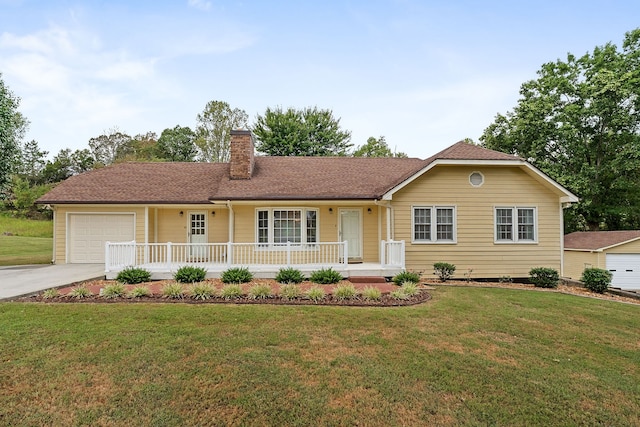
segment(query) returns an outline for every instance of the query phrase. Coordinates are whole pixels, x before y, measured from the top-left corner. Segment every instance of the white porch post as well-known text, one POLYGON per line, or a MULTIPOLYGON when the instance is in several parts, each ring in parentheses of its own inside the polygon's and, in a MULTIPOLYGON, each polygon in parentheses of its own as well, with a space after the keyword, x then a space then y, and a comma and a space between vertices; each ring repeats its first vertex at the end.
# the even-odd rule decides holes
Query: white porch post
POLYGON ((172 246, 171 242, 167 242, 166 248, 167 252, 166 256, 167 268, 170 272, 171 271, 172 259, 172 246))
POLYGON ((232 265, 233 261, 233 246, 231 241, 227 242, 227 265, 230 267, 232 265))
POLYGON ((344 247, 344 251, 343 262, 345 268, 348 268, 348 241, 345 240, 343 243, 344 247))
POLYGON ((109 272, 110 270, 110 242, 107 241, 105 244, 105 272, 109 272))
POLYGON ((385 258, 386 241, 384 240, 383 239, 380 243, 380 263, 382 267, 386 267, 385 262, 386 256, 385 258))
POLYGON ((289 267, 291 266, 291 242, 289 241, 287 241, 287 247, 286 254, 287 252, 286 266, 289 267))

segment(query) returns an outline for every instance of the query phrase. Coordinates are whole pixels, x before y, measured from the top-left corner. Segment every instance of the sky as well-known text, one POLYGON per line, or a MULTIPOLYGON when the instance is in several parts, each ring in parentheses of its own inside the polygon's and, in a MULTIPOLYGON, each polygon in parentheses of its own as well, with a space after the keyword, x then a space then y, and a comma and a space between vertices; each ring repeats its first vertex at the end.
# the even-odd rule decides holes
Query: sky
POLYGON ((276 0, 162 0, 60 1, 0 0, 0 70, 2 80, 21 101, 19 111, 31 122, 25 140, 35 139, 51 158, 62 149, 85 149, 89 140, 115 128, 132 136, 179 126, 196 127, 196 118, 210 100, 218 100, 247 112, 250 124, 269 107, 296 108, 315 107, 331 110, 343 129, 351 131, 354 147, 361 145, 370 137, 384 136, 391 149, 424 159, 466 137, 477 141, 498 113, 504 114, 516 105, 521 84, 535 77, 542 64, 566 58, 567 53, 581 55, 609 42, 621 46, 625 33, 640 26, 640 3, 636 0, 443 1, 413 0, 292 1, 276 0))

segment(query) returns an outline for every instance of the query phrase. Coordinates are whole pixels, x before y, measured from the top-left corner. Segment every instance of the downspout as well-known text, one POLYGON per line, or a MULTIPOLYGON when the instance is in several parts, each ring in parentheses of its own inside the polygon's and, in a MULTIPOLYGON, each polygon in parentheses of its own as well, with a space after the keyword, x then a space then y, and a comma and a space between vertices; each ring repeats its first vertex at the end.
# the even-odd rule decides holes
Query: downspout
POLYGON ((561 201, 560 206, 560 277, 564 277, 564 214, 563 216, 564 211, 564 207, 561 201))
POLYGON ((230 242, 234 242, 234 212, 230 200, 227 200, 226 203, 227 207, 229 210, 229 215, 228 234, 228 241, 230 242))
POLYGON ((56 263, 56 230, 57 210, 55 206, 52 207, 53 217, 53 241, 52 258, 51 263, 54 264, 56 263))

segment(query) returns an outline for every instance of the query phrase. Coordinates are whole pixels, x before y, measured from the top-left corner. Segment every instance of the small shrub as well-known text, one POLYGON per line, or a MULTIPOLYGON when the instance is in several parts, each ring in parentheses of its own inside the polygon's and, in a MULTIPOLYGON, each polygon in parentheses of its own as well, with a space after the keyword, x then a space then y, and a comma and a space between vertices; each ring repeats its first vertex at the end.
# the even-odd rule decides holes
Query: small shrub
POLYGON ((185 291, 181 283, 173 282, 174 283, 169 283, 165 285, 162 289, 162 294, 165 298, 174 299, 183 299, 185 295, 185 291))
POLYGON ((225 285, 221 290, 220 295, 221 297, 228 300, 241 298, 243 294, 242 288, 239 284, 233 283, 225 285))
POLYGON ((406 282, 420 283, 420 276, 418 273, 406 271, 402 271, 404 272, 399 273, 395 276, 394 276, 392 280, 396 285, 400 285, 406 282))
POLYGON ((559 275, 557 270, 551 268, 543 267, 537 267, 531 269, 529 273, 529 281, 537 287, 546 288, 556 288, 558 284, 559 279, 559 275))
POLYGON ((611 283, 612 278, 612 274, 610 271, 598 268, 586 268, 583 272, 581 279, 582 282, 584 282, 585 287, 593 292, 599 293, 603 293, 607 290, 611 283))
POLYGON ((352 283, 348 283, 346 284, 341 284, 336 286, 333 292, 333 296, 337 299, 343 301, 341 300, 345 300, 354 299, 357 295, 357 291, 352 283))
POLYGON ((452 264, 444 262, 438 262, 433 264, 434 270, 434 274, 439 278, 441 282, 445 282, 452 277, 456 269, 456 266, 452 264))
POLYGON ((342 274, 330 268, 322 268, 322 269, 312 272, 310 279, 311 282, 319 284, 333 284, 337 283, 342 280, 342 274))
POLYGON ((321 288, 317 286, 313 286, 315 287, 310 288, 306 293, 307 298, 312 301, 317 303, 318 302, 322 301, 325 297, 325 291, 321 288))
POLYGON ((86 298, 90 296, 92 296, 92 292, 84 285, 80 285, 80 286, 73 288, 69 294, 72 297, 78 299, 86 298))
POLYGON ((151 296, 151 290, 146 286, 137 286, 132 289, 131 290, 128 295, 131 298, 139 298, 151 296))
POLYGON ((42 298, 45 299, 50 299, 58 297, 60 294, 58 289, 56 288, 46 289, 42 294, 42 298))
POLYGON ((250 282, 253 278, 253 274, 245 267, 234 267, 236 268, 231 268, 223 272, 221 276, 221 282, 228 284, 235 284, 246 283, 250 282))
POLYGON ((120 283, 115 283, 107 285, 102 289, 101 296, 105 298, 110 299, 121 297, 124 297, 126 294, 126 290, 124 284, 120 283))
POLYGON ((288 284, 281 287, 280 292, 282 298, 286 300, 290 300, 298 298, 302 295, 302 293, 299 286, 295 284, 288 284))
POLYGON ((393 290, 390 294, 391 298, 395 299, 396 300, 405 300, 409 298, 409 297, 402 288, 401 288, 393 290))
POLYGON ((412 282, 404 282, 401 286, 401 288, 408 297, 411 297, 416 295, 419 293, 419 289, 417 284, 412 282))
POLYGON ((293 268, 281 268, 276 275, 275 280, 280 283, 286 284, 290 284, 294 283, 296 284, 300 283, 304 280, 304 276, 300 270, 293 268))
POLYGON ((119 272, 116 278, 117 281, 126 284, 136 284, 150 281, 151 277, 151 273, 143 268, 131 267, 127 267, 119 272))
POLYGON ((192 298, 196 300, 207 300, 213 297, 216 293, 214 287, 206 283, 201 282, 192 285, 189 292, 192 298))
POLYGON ((206 278, 207 270, 201 267, 191 266, 183 266, 178 269, 174 275, 174 280, 179 283, 192 283, 201 282, 206 278))
POLYGON ((373 301, 378 301, 382 298, 382 293, 380 289, 376 287, 375 287, 367 286, 369 287, 365 287, 362 291, 362 296, 364 300, 373 301))
POLYGON ((513 282, 513 278, 512 280, 511 276, 505 275, 506 276, 501 276, 499 279, 499 283, 511 283, 513 282))
POLYGON ((254 285, 249 289, 248 294, 250 298, 255 299, 265 299, 273 297, 272 289, 270 285, 266 283, 259 283, 254 285))

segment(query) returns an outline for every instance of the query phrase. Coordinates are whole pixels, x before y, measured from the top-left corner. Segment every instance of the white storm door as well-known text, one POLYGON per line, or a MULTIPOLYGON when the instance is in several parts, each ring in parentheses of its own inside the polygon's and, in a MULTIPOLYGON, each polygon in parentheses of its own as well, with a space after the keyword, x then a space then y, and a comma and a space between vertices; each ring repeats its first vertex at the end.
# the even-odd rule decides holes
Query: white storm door
POLYGON ((190 246, 190 253, 191 257, 200 258, 204 258, 207 252, 206 248, 207 238, 206 212, 190 212, 189 215, 188 234, 190 246), (197 245, 199 244, 204 244, 201 246, 197 245))
POLYGON ((340 209, 339 237, 341 241, 347 241, 348 247, 348 258, 362 258, 362 232, 361 221, 362 211, 359 209, 340 209))

